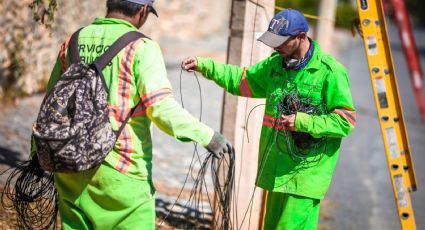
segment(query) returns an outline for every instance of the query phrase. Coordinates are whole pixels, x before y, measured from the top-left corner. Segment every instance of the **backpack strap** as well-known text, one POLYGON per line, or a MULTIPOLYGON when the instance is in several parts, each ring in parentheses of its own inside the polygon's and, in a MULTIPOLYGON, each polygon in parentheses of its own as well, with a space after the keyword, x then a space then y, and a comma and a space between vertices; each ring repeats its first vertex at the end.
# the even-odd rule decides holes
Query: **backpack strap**
POLYGON ((137 108, 142 102, 142 100, 140 100, 136 106, 132 108, 130 112, 127 115, 125 119, 122 123, 118 130, 116 131, 115 132, 117 140, 119 137, 129 120, 133 115, 133 114, 137 108))
POLYGON ((80 58, 78 47, 78 40, 80 31, 84 28, 83 27, 79 29, 71 36, 69 48, 69 51, 70 63, 73 64, 80 62, 81 59, 80 58))
MULTIPOLYGON (((130 43, 137 40, 141 38, 148 38, 143 34, 136 31, 130 31, 125 34, 112 44, 112 46, 103 54, 99 57, 92 63, 100 73, 104 69, 109 62, 124 48, 130 43)), ((70 41, 69 52, 70 60, 71 64, 74 64, 81 61, 81 60, 78 48, 78 43, 79 33, 84 27, 77 30, 71 37, 70 41)))
MULTIPOLYGON (((124 48, 132 42, 137 40, 141 38, 148 38, 143 34, 136 31, 132 31, 125 34, 112 44, 110 48, 103 54, 95 60, 92 64, 96 70, 101 76, 105 89, 107 89, 109 95, 109 91, 102 73, 102 71, 111 60, 124 48)), ((115 131, 116 137, 118 139, 129 120, 133 115, 136 109, 142 102, 141 99, 135 107, 131 109, 131 110, 127 115, 125 119, 117 131, 115 131)))
POLYGON ((130 31, 125 34, 112 44, 112 46, 103 54, 99 57, 92 63, 96 68, 99 72, 104 69, 109 62, 124 48, 130 43, 146 36, 139 32, 135 31, 130 31))
POLYGON ((100 74, 103 85, 108 92, 108 98, 109 96, 109 88, 108 88, 104 77, 102 71, 111 60, 124 48, 132 42, 144 37, 148 38, 147 37, 141 33, 136 31, 130 31, 125 34, 118 39, 99 57, 92 63, 93 68, 100 74))
MULTIPOLYGON (((109 90, 106 84, 102 71, 111 60, 124 48, 132 42, 137 40, 141 38, 148 38, 143 34, 136 31, 130 31, 125 34, 112 44, 110 48, 93 62, 92 65, 100 75, 104 86, 108 93, 109 98, 109 90)), ((70 60, 72 64, 79 62, 81 61, 78 48, 78 39, 79 33, 83 28, 78 29, 72 36, 70 42, 70 48, 69 50, 70 60)), ((117 139, 134 113, 136 109, 142 102, 141 99, 138 104, 129 112, 119 128, 115 133, 117 139)))

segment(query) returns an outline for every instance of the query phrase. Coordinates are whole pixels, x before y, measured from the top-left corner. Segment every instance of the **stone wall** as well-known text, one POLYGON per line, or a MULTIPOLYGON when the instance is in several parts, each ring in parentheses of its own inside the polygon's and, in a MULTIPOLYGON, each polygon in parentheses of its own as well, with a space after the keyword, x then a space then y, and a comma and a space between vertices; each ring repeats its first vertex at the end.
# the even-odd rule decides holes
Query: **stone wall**
MULTIPOLYGON (((0 35, 0 99, 29 95, 43 90, 45 86, 61 42, 75 30, 89 23, 96 17, 105 15, 105 0, 58 0, 59 8, 52 29, 47 29, 32 19, 32 13, 28 6, 32 0, 0 0, 0 35)), ((219 33, 227 33, 231 0, 199 0, 195 1, 183 0, 158 0, 154 3, 160 16, 159 19, 151 15, 142 31, 154 39, 159 40, 164 37, 183 40, 198 39, 219 33)))
POLYGON ((44 26, 34 22, 31 10, 28 6, 32 0, 24 0, 20 1, 10 0, 1 0, 0 5, 0 14, 4 16, 0 20, 0 34, 3 34, 0 38, 0 98, 12 98, 18 96, 29 95, 38 91, 42 90, 45 86, 59 48, 60 44, 65 38, 70 33, 81 25, 90 21, 92 12, 100 14, 105 10, 100 7, 96 7, 100 1, 86 1, 73 0, 59 1, 60 5, 55 22, 51 30, 46 29, 44 26))

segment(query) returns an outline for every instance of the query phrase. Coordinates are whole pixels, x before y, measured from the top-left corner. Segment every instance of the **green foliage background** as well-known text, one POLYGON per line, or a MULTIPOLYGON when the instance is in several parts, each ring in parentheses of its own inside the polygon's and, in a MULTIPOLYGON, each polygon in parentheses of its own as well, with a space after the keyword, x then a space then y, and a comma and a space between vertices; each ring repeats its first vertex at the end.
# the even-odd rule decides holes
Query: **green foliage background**
MULTIPOLYGON (((350 0, 338 0, 338 3, 336 15, 336 27, 349 29, 352 25, 353 20, 358 17, 356 8, 355 7, 350 0)), ((317 15, 318 7, 319 0, 276 0, 276 6, 287 8, 291 8, 299 10, 304 13, 313 15, 317 15)), ((414 25, 419 26, 425 27, 425 0, 405 0, 406 4, 411 15, 413 20, 414 25)), ((36 21, 40 21, 39 15, 36 13, 40 6, 45 5, 47 12, 47 20, 46 24, 49 26, 53 20, 57 9, 57 0, 33 0, 30 6, 34 12, 34 18, 36 21)), ((315 23, 313 19, 308 19, 310 23, 315 23)))
MULTIPOLYGON (((353 19, 358 18, 357 10, 355 6, 353 6, 350 0, 338 0, 338 3, 336 15, 336 27, 349 29, 351 27, 353 19)), ((299 10, 304 13, 307 14, 317 15, 319 6, 318 5, 320 1, 316 0, 276 0, 276 6, 286 8, 291 8, 299 10)), ((404 0, 406 4, 414 26, 421 27, 425 27, 425 0, 404 0)), ((310 23, 314 25, 316 23, 315 20, 308 19, 310 23)))
POLYGON ((423 0, 405 0, 406 4, 407 4, 408 10, 412 17, 413 21, 412 21, 415 26, 425 27, 425 1, 423 0))
MULTIPOLYGON (((350 29, 352 24, 353 20, 358 17, 356 9, 352 5, 349 0, 339 0, 338 3, 336 15, 336 21, 335 23, 336 27, 350 29)), ((276 0, 276 6, 285 8, 289 8, 296 9, 306 14, 314 15, 318 15, 319 2, 321 1, 315 0, 276 0)), ((314 25, 317 21, 313 19, 308 19, 309 23, 314 25)))

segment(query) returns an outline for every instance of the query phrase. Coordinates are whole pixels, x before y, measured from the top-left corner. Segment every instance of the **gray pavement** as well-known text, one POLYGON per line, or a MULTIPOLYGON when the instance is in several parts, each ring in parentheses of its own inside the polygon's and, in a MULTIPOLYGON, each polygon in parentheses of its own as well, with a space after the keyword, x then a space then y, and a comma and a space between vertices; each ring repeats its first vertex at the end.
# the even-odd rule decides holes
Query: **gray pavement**
MULTIPOLYGON (((12 166, 16 166, 17 162, 28 158, 30 150, 30 139, 32 124, 35 121, 42 98, 41 94, 20 101, 14 106, 0 105, 0 172, 12 166)), ((6 174, 0 176, 0 182, 2 186, 6 179, 7 172, 6 174)))
MULTIPOLYGON (((329 211, 333 217, 330 221, 323 221, 333 229, 400 229, 392 187, 387 166, 383 143, 370 81, 367 62, 362 42, 358 37, 351 40, 350 45, 340 53, 339 59, 348 69, 353 97, 357 110, 357 123, 356 128, 350 136, 344 139, 340 156, 334 176, 333 182, 326 198, 335 207, 329 211)), ((415 101, 402 49, 401 48, 396 29, 390 24, 389 29, 393 58, 398 78, 398 83, 412 152, 415 166, 415 170, 419 186, 417 191, 411 195, 418 229, 425 229, 425 191, 422 186, 425 182, 425 158, 424 154, 425 142, 425 123, 421 122, 415 101)), ((415 34, 421 55, 421 63, 425 68, 425 43, 421 42, 425 39, 425 31, 416 30, 415 34)))
MULTIPOLYGON (((185 57, 192 56, 204 56, 213 57, 224 60, 227 45, 227 41, 224 35, 191 41, 179 41, 165 39, 159 42, 163 46, 163 51, 167 67, 168 76, 173 87, 173 93, 176 100, 183 104, 183 107, 188 110, 191 114, 215 130, 220 131, 223 90, 210 81, 197 74, 200 86, 200 90, 194 73, 181 72, 180 63, 185 57)), ((156 184, 166 185, 168 187, 181 188, 185 181, 194 152, 194 145, 191 143, 182 143, 169 136, 155 127, 154 129, 153 146, 153 176, 156 184)), ((193 185, 193 181, 190 176, 186 184, 185 189, 192 189, 193 185)), ((203 154, 207 151, 199 145, 198 150, 199 154, 203 154)), ((200 168, 200 164, 197 160, 194 165, 196 170, 200 168)), ((211 185, 210 177, 208 179, 208 185, 211 185)), ((175 199, 173 196, 169 199, 175 199)))

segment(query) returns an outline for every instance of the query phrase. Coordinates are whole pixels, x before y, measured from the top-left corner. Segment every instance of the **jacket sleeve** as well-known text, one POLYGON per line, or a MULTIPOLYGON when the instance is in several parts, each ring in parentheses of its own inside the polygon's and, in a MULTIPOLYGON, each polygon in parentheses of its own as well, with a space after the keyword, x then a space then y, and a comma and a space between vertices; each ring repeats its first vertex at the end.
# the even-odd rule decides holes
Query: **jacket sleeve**
POLYGON ((269 66, 267 65, 268 59, 266 59, 248 68, 242 68, 237 66, 226 64, 207 58, 197 57, 198 63, 197 71, 201 72, 206 78, 212 80, 227 91, 233 95, 256 98, 266 98, 267 77, 269 77, 269 66))
POLYGON ((173 98, 171 85, 166 74, 166 70, 162 54, 158 45, 152 41, 146 41, 141 48, 137 65, 137 79, 138 89, 143 105, 146 109, 146 113, 150 120, 159 128, 166 133, 183 142, 192 141, 196 142, 203 146, 207 146, 211 140, 214 132, 211 128, 202 123, 179 105, 177 101, 173 98))
POLYGON ((351 95, 349 85, 349 80, 345 70, 339 70, 338 72, 329 74, 324 85, 325 89, 325 102, 329 114, 317 116, 299 112, 297 113, 295 123, 295 131, 306 132, 317 138, 326 136, 329 137, 345 137, 352 131, 355 126, 356 118, 356 114, 351 95))
POLYGON ((53 89, 54 85, 58 82, 60 78, 62 73, 61 68, 61 64, 58 57, 58 60, 57 58, 56 62, 50 75, 50 77, 47 86, 47 91, 48 93, 53 89))
POLYGON ((59 53, 52 71, 49 79, 47 87, 47 91, 48 93, 52 90, 54 86, 59 80, 62 74, 66 71, 67 67, 67 61, 68 63, 69 59, 67 56, 67 50, 69 43, 70 38, 69 38, 61 45, 59 53))

